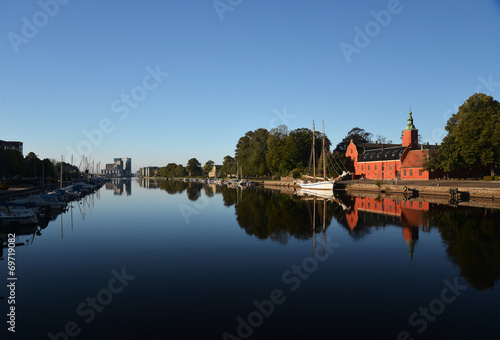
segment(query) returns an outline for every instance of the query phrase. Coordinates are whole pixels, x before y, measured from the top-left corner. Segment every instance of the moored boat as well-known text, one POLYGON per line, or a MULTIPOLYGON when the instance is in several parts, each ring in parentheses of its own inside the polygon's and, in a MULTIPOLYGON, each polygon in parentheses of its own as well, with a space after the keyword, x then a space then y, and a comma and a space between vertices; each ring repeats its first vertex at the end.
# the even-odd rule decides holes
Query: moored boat
POLYGON ((42 207, 48 207, 52 209, 63 209, 66 205, 65 203, 61 202, 54 196, 46 194, 42 194, 40 195, 32 195, 26 198, 22 199, 14 200, 13 203, 25 204, 28 203, 33 203, 37 206, 42 207))
POLYGON ((313 170, 313 176, 302 176, 309 179, 304 180, 300 180, 295 183, 302 188, 306 189, 319 190, 328 190, 332 191, 336 182, 349 174, 349 173, 345 171, 339 176, 335 178, 328 178, 326 175, 326 163, 325 140, 324 123, 323 121, 322 148, 322 156, 321 156, 323 163, 323 177, 316 177, 315 152, 315 132, 314 121, 313 124, 312 152, 313 170))
POLYGON ((31 205, 11 203, 0 202, 0 226, 17 225, 22 225, 37 224, 38 222, 34 208, 33 204, 31 205))

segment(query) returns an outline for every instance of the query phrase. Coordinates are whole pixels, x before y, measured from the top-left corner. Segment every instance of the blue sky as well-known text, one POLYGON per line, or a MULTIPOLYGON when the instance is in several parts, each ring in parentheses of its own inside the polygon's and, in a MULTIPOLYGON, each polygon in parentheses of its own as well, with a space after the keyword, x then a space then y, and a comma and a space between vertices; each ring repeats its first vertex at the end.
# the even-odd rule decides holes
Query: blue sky
POLYGON ((415 124, 425 142, 440 143, 446 121, 471 94, 482 91, 500 100, 500 2, 496 0, 464 1, 412 0, 368 1, 246 0, 194 1, 181 0, 115 1, 23 0, 0 3, 0 51, 2 58, 0 89, 0 139, 23 141, 25 154, 32 151, 44 158, 65 159, 78 165, 83 154, 104 166, 115 157, 131 157, 134 170, 147 165, 163 166, 170 162, 185 164, 194 156, 203 164, 210 159, 221 165, 224 155, 234 156, 235 144, 246 131, 286 124, 290 130, 325 123, 326 133, 335 145, 355 126, 399 143, 405 125, 410 101, 415 124))

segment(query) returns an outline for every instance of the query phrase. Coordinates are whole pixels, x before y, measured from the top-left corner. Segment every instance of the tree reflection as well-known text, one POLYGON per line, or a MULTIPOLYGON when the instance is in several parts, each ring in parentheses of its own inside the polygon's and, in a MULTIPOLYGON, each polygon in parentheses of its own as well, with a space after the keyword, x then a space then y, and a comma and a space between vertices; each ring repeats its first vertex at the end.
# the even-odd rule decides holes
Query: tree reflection
POLYGON ((459 266, 461 274, 473 287, 479 290, 483 290, 494 287, 495 283, 500 278, 500 212, 497 210, 458 208, 451 210, 431 211, 429 215, 433 223, 439 228, 442 238, 445 243, 447 255, 453 263, 459 266))
POLYGON ((187 195, 188 199, 192 201, 196 201, 201 195, 202 184, 196 183, 189 183, 187 186, 187 195))
POLYGON ((286 245, 290 236, 299 239, 310 239, 313 235, 313 221, 315 221, 315 232, 321 231, 323 227, 323 216, 324 216, 325 229, 329 227, 335 210, 339 206, 332 202, 326 202, 326 216, 323 215, 323 208, 324 200, 318 199, 315 204, 313 200, 303 200, 298 197, 283 194, 277 191, 254 189, 231 189, 237 191, 236 216, 239 226, 244 229, 247 234, 255 236, 260 239, 270 239, 286 245), (314 205, 316 209, 314 212, 314 205))
POLYGON ((185 189, 186 191, 187 184, 183 182, 179 181, 169 181, 161 180, 163 181, 159 181, 159 187, 161 190, 165 190, 167 193, 172 194, 178 194, 183 193, 185 189))

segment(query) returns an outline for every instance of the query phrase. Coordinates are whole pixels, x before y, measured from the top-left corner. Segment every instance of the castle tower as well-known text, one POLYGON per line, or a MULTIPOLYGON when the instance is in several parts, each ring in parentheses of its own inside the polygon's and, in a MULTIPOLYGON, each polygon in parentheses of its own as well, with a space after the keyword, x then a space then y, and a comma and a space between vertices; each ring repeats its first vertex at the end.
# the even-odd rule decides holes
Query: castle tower
POLYGON ((402 144, 403 147, 409 146, 413 149, 417 149, 418 147, 418 131, 414 125, 413 123, 412 112, 410 107, 409 115, 408 116, 407 125, 403 131, 402 144))

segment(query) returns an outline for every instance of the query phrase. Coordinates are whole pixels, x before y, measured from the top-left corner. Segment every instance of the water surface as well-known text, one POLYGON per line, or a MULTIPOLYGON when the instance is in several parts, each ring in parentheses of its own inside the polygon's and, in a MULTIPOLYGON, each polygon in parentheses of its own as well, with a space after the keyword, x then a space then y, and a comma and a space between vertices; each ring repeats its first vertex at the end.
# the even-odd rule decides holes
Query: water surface
POLYGON ((16 333, 7 332, 8 294, 7 249, 3 249, 3 259, 0 263, 2 327, 2 338, 25 339, 174 339, 377 338, 498 338, 500 255, 500 214, 496 210, 453 207, 426 202, 386 198, 345 196, 326 201, 261 189, 235 189, 195 183, 138 181, 112 182, 79 202, 73 202, 70 209, 41 227, 0 231, 5 242, 5 233, 16 232, 18 245, 16 249, 16 333))

